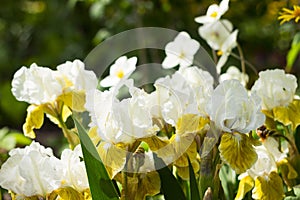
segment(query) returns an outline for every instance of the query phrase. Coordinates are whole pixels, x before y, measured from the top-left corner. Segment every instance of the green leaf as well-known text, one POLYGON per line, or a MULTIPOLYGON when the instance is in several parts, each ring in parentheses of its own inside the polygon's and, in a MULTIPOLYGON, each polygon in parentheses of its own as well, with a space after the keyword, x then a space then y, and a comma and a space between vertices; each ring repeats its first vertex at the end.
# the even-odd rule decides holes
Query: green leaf
POLYGON ((190 184, 190 188, 191 200, 197 200, 201 199, 200 196, 200 195, 197 182, 196 180, 194 171, 191 163, 189 158, 188 156, 189 168, 190 184))
POLYGON ((77 128, 79 135, 81 143, 81 146, 83 154, 87 172, 92 198, 96 200, 98 199, 105 200, 115 200, 119 199, 119 197, 113 184, 108 175, 104 165, 103 165, 95 147, 92 142, 88 136, 87 132, 74 116, 73 119, 77 128))
POLYGON ((180 200, 184 200, 186 199, 181 187, 174 176, 169 169, 165 164, 161 158, 157 157, 157 155, 153 153, 155 168, 158 169, 157 171, 159 174, 161 181, 161 188, 166 200, 175 200, 173 199, 180 200))
POLYGON ((17 143, 19 145, 28 145, 31 143, 31 139, 28 138, 21 133, 15 132, 9 132, 8 128, 7 130, 1 131, 4 129, 1 129, 0 132, 0 148, 7 149, 5 150, 10 150, 16 147, 17 143), (1 133, 5 133, 4 135, 1 133))
POLYGON ((219 176, 224 193, 227 200, 235 199, 234 198, 235 192, 237 188, 237 178, 236 174, 233 169, 231 169, 228 165, 224 164, 221 168, 219 174, 219 176))
POLYGON ((300 49, 300 32, 298 32, 294 37, 291 48, 288 53, 287 56, 287 62, 286 71, 291 71, 291 69, 295 61, 296 60, 298 55, 299 55, 300 49))
POLYGON ((297 185, 293 187, 293 190, 296 196, 300 198, 300 185, 297 185))
POLYGON ((8 135, 4 137, 0 142, 0 148, 7 149, 5 150, 10 150, 14 148, 16 145, 16 141, 14 137, 10 137, 10 135, 8 135))
POLYGON ((4 137, 9 131, 10 130, 6 127, 5 127, 1 129, 0 130, 0 139, 1 141, 4 137))
POLYGON ((17 144, 22 145, 29 145, 32 141, 32 140, 22 134, 22 133, 13 132, 11 133, 7 136, 13 137, 15 140, 17 144))

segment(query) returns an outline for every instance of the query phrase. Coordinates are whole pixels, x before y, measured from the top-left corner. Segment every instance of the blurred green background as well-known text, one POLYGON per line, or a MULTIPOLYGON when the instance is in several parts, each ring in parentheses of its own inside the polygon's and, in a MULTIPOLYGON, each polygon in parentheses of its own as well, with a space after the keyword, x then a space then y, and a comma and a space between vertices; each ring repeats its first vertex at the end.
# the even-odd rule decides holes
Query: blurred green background
MULTIPOLYGON (((198 33, 199 24, 194 22, 195 16, 204 15, 208 6, 213 3, 219 3, 219 1, 205 0, 84 0, 40 0, 36 1, 30 0, 1 0, 0 11, 0 128, 6 126, 12 129, 21 130, 25 118, 27 105, 25 103, 17 102, 10 92, 10 85, 14 72, 22 66, 28 66, 34 62, 41 66, 48 66, 54 68, 61 63, 78 58, 83 60, 94 47, 106 38, 110 36, 132 28, 148 26, 163 27, 181 31, 185 30, 194 38, 200 41, 203 46, 207 47, 204 41, 200 40, 198 33)), ((283 68, 286 62, 285 56, 290 46, 293 36, 299 29, 299 24, 290 23, 280 26, 277 19, 279 10, 283 7, 287 7, 300 2, 281 0, 277 1, 263 0, 230 0, 230 10, 222 17, 231 20, 235 27, 239 29, 239 42, 243 48, 246 59, 252 63, 258 70, 277 67, 283 68)), ((299 77, 299 57, 292 71, 299 77)), ((50 125, 46 130, 44 125, 44 131, 55 127, 50 125)), ((157 59, 157 62, 161 62, 163 57, 157 59)), ((234 59, 229 61, 238 64, 234 59)))

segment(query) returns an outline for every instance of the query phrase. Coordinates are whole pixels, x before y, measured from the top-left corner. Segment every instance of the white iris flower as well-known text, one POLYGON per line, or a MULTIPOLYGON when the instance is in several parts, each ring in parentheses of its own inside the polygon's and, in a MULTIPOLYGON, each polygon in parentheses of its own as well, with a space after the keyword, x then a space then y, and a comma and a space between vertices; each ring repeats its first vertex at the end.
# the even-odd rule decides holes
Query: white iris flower
POLYGON ((226 73, 220 75, 219 80, 221 82, 226 81, 224 80, 229 80, 234 79, 239 80, 243 86, 246 86, 248 82, 249 78, 249 76, 248 75, 241 72, 238 68, 234 66, 230 66, 227 70, 226 73))
POLYGON ((291 74, 285 74, 284 70, 275 69, 273 70, 268 70, 260 72, 258 80, 255 82, 251 90, 251 91, 256 93, 257 95, 261 97, 262 101, 262 108, 267 110, 271 110, 275 107, 282 106, 286 106, 293 101, 293 100, 297 86, 297 80, 295 76, 291 74))
POLYGON ((199 28, 199 33, 201 37, 205 40, 212 49, 216 51, 219 56, 221 56, 217 64, 216 69, 217 67, 217 72, 220 73, 222 67, 226 62, 230 53, 231 53, 231 50, 237 46, 237 38, 238 30, 233 30, 233 26, 231 22, 227 20, 222 20, 212 23, 206 24, 200 27, 199 28))
POLYGON ((162 64, 163 68, 169 69, 174 67, 178 65, 180 65, 180 67, 185 67, 190 66, 193 62, 194 56, 198 50, 200 46, 199 42, 198 42, 190 37, 188 33, 184 32, 180 32, 173 41, 167 44, 165 48, 166 56, 162 64))
POLYGON ((101 79, 100 85, 103 87, 108 87, 115 86, 122 80, 126 79, 133 73, 136 68, 137 61, 137 57, 132 57, 128 59, 126 56, 121 56, 123 57, 118 58, 115 62, 110 68, 110 74, 102 80, 101 79))
POLYGON ((210 23, 214 22, 220 19, 223 14, 229 9, 229 0, 222 0, 219 5, 215 4, 210 5, 208 9, 207 10, 206 15, 197 17, 195 19, 196 22, 199 23, 203 24, 210 23))
POLYGON ((253 93, 249 98, 247 91, 241 83, 237 80, 226 80, 216 87, 212 94, 211 99, 207 107, 207 111, 211 119, 215 124, 217 128, 225 132, 232 132, 247 133, 252 130, 254 130, 264 124, 265 120, 265 115, 261 111, 261 99, 253 93))
POLYGON ((44 147, 38 143, 33 141, 30 146, 27 146, 23 149, 18 148, 14 149, 9 152, 10 157, 2 166, 0 172, 0 186, 20 196, 28 197, 36 195, 42 196, 44 197, 55 189, 59 188, 61 183, 60 176, 57 169, 60 164, 60 160, 54 157, 51 149, 44 147))

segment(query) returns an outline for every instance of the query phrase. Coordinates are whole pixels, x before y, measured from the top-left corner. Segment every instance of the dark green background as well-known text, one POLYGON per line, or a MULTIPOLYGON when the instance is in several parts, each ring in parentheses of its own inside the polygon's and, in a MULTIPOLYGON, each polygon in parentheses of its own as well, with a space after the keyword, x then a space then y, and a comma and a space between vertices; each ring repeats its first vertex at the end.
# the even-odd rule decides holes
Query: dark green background
MULTIPOLYGON (((26 103, 17 102, 11 94, 10 85, 14 72, 23 65, 28 66, 34 62, 41 66, 48 66, 54 68, 60 63, 77 58, 84 60, 85 56, 98 44, 107 37, 123 31, 137 27, 150 26, 170 28, 179 31, 187 31, 194 38, 200 41, 201 45, 207 47, 204 41, 200 40, 198 33, 199 24, 194 22, 195 16, 204 15, 208 6, 219 1, 203 0, 95 0, 82 1, 74 0, 42 0, 38 1, 20 0, 1 0, 0 7, 0 128, 6 126, 10 128, 20 130, 25 119, 26 109, 26 103)), ((299 24, 290 23, 280 26, 277 18, 279 9, 292 5, 298 1, 243 0, 230 0, 230 10, 222 17, 231 20, 235 27, 239 29, 239 42, 243 48, 246 59, 256 66, 258 70, 277 67, 284 68, 285 64, 285 56, 289 48, 293 36, 299 29, 299 24)), ((157 58, 151 58, 151 54, 147 54, 146 59, 153 59, 157 62, 161 62, 164 55, 162 51, 157 58)), ((292 71, 299 75, 299 57, 292 71)), ((231 63, 239 65, 238 61, 231 59, 231 63)), ((48 130, 44 126, 41 130, 48 130)), ((252 71, 247 68, 248 73, 252 71)))

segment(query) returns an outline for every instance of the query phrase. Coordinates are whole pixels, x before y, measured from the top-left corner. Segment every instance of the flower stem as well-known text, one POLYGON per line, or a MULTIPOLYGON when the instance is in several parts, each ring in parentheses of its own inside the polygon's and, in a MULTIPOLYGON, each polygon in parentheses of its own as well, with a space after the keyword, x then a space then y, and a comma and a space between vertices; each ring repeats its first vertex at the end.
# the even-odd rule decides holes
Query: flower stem
POLYGON ((251 68, 256 75, 258 75, 258 72, 254 65, 252 64, 248 61, 243 58, 242 58, 236 54, 232 52, 231 51, 230 55, 239 60, 243 60, 243 62, 251 68))
POLYGON ((121 199, 124 200, 129 200, 128 197, 128 174, 127 170, 128 168, 128 164, 130 153, 131 152, 127 152, 126 158, 126 162, 124 168, 122 172, 122 192, 121 199))
POLYGON ((205 193, 208 188, 213 186, 212 184, 213 176, 212 167, 213 169, 212 162, 212 150, 207 156, 201 159, 200 168, 200 176, 199 181, 200 191, 200 195, 203 197, 205 193))
POLYGON ((63 119, 63 116, 62 116, 64 104, 60 102, 57 102, 48 107, 52 111, 50 115, 54 116, 53 117, 57 119, 59 128, 61 128, 65 138, 66 138, 69 144, 69 147, 72 149, 74 149, 76 145, 80 143, 78 136, 75 132, 69 129, 68 128, 66 124, 63 119))
MULTIPOLYGON (((63 127, 62 129, 64 136, 67 140, 71 149, 72 149, 76 148, 74 147, 79 144, 79 139, 77 135, 72 131, 67 128, 66 129, 66 125, 64 129, 63 127)), ((64 124, 65 126, 65 123, 64 124)))
POLYGON ((246 74, 245 61, 243 52, 241 47, 239 43, 237 43, 237 47, 241 60, 240 58, 241 63, 241 67, 243 75, 244 74, 246 74))
POLYGON ((284 135, 280 133, 274 135, 274 137, 281 137, 285 139, 289 144, 290 145, 290 149, 289 151, 292 157, 292 155, 299 155, 299 153, 296 145, 294 139, 292 131, 288 128, 289 127, 284 126, 284 129, 287 134, 287 136, 284 135))

